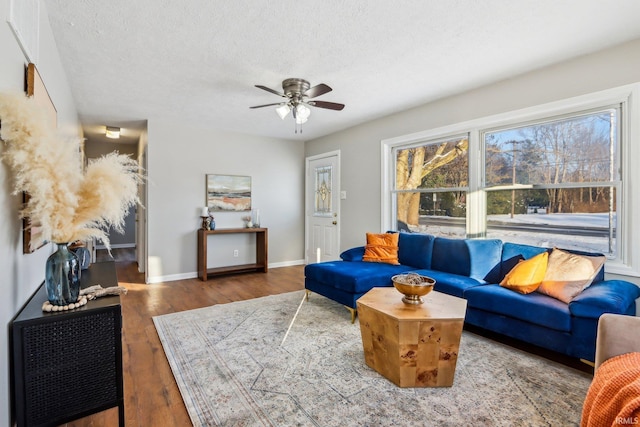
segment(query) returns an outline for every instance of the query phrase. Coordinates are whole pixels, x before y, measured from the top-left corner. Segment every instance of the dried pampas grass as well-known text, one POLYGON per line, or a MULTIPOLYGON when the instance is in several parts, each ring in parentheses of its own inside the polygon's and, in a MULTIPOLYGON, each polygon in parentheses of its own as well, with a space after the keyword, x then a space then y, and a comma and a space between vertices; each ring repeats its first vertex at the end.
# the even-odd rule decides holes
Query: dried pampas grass
POLYGON ((141 178, 136 161, 127 156, 113 153, 91 161, 83 173, 79 149, 80 139, 66 140, 60 137, 55 129, 50 127, 44 113, 33 100, 22 94, 0 94, 0 137, 6 143, 1 157, 14 171, 14 193, 27 192, 31 197, 21 213, 21 217, 29 217, 39 231, 32 235, 32 245, 37 248, 42 242, 49 241, 60 243, 100 239, 106 247, 111 248, 106 230, 111 226, 122 234, 125 218, 130 208, 139 202, 137 191, 141 178))

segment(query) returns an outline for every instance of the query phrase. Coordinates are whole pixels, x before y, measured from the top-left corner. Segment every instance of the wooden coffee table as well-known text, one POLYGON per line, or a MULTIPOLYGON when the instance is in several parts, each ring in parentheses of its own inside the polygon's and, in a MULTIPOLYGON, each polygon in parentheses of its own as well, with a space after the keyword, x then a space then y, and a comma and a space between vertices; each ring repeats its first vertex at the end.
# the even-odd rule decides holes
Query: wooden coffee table
POLYGON ((374 288, 356 301, 366 364, 400 387, 448 387, 453 385, 455 370, 467 304, 466 300, 434 291, 423 297, 424 304, 416 305, 405 304, 401 301, 402 295, 394 287, 388 288, 374 288))

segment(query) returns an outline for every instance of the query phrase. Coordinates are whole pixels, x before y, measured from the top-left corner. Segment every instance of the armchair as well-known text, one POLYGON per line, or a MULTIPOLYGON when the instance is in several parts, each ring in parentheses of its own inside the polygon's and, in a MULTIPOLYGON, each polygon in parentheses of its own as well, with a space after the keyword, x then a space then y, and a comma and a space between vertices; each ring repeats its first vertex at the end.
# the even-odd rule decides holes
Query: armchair
POLYGON ((633 425, 640 424, 640 317, 605 313, 599 319, 596 342, 595 369, 594 377, 586 396, 582 412, 581 427, 595 427, 628 424, 633 425))
POLYGON ((612 357, 627 353, 640 352, 640 317, 605 313, 599 319, 596 343, 595 370, 597 370, 602 363, 612 357))

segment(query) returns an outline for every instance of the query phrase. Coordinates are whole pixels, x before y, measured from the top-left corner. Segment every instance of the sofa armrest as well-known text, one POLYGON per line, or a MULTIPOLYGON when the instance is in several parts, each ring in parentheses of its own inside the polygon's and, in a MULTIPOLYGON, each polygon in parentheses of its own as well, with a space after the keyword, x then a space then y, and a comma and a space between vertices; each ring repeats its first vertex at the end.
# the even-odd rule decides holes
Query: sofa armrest
POLYGON ((569 304, 569 310, 573 316, 597 319, 604 313, 611 313, 635 315, 635 301, 640 295, 640 288, 632 283, 621 280, 608 280, 595 283, 590 286, 572 300, 569 304))
POLYGON ((346 250, 340 254, 340 258, 344 261, 362 261, 365 251, 365 247, 363 246, 358 246, 360 247, 356 247, 346 250))
POLYGON ((636 352, 640 352, 640 317, 607 313, 600 317, 598 325, 596 344, 595 369, 599 367, 602 362, 612 357, 627 353, 636 352))

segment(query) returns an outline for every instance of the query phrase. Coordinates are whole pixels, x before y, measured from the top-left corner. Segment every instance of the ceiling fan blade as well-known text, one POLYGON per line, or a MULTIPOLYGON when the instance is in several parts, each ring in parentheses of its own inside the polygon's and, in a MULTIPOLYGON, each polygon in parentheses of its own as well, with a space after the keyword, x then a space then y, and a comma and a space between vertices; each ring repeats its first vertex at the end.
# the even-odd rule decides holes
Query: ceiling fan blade
POLYGON ((319 84, 313 87, 312 87, 305 92, 304 95, 310 98, 313 98, 322 95, 331 91, 332 91, 332 88, 325 84, 319 84))
POLYGON ((277 91, 268 87, 261 85, 255 85, 255 87, 259 88, 282 97, 286 97, 284 94, 277 91))
POLYGON ((345 106, 344 104, 330 102, 322 101, 308 101, 308 104, 319 108, 322 108, 334 110, 338 110, 338 111, 342 110, 345 106))
POLYGON ((278 102, 280 103, 273 103, 248 107, 252 109, 265 107, 272 106, 281 105, 285 104, 282 102, 278 102))

